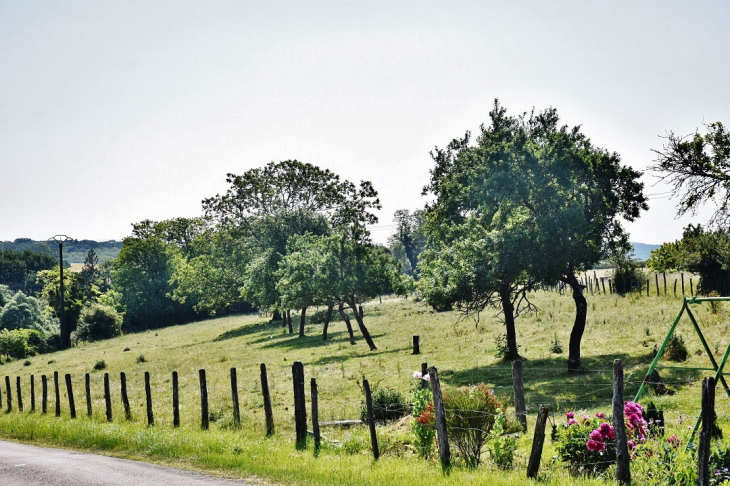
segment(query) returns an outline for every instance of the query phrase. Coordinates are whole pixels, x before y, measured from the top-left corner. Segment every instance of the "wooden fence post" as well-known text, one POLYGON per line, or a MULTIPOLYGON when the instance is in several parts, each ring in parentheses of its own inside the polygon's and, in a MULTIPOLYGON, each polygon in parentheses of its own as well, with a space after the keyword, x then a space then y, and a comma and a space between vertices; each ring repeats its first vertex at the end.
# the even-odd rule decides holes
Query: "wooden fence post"
POLYGON ((709 377, 703 379, 702 386, 702 428, 700 433, 697 458, 698 462, 698 471, 697 486, 709 486, 710 482, 710 470, 709 466, 711 442, 714 418, 715 386, 715 378, 709 377))
POLYGON ((31 412, 35 412, 36 407, 35 406, 35 380, 34 375, 30 375, 30 392, 31 408, 31 412))
POLYGON ((367 415, 371 441, 373 456, 376 461, 379 457, 379 449, 377 440, 376 429, 373 411, 372 399, 371 392, 368 380, 364 378, 363 383, 363 387, 366 399, 367 415))
POLYGON ((207 388, 205 370, 200 368, 199 373, 200 388, 201 402, 201 428, 208 431, 209 427, 208 399, 207 388))
POLYGON ((5 376, 6 392, 7 411, 9 414, 12 410, 12 391, 11 387, 10 378, 9 376, 5 376))
POLYGON ((658 275, 659 274, 655 273, 655 277, 656 289, 657 296, 660 296, 660 288, 659 284, 658 275))
POLYGON ((690 276, 689 280, 690 288, 690 292, 691 296, 694 296, 693 284, 693 280, 690 276))
POLYGON ((412 336, 413 344, 413 350, 412 355, 416 355, 420 354, 419 335, 414 335, 412 336))
POLYGON ((605 279, 602 277, 600 280, 601 285, 604 296, 606 294, 605 279))
POLYGON ((179 404, 178 383, 178 372, 173 370, 172 375, 172 389, 173 411, 173 426, 176 428, 180 426, 179 404))
POLYGON ((420 382, 420 387, 423 389, 427 388, 429 385, 428 381, 425 380, 425 378, 428 373, 428 367, 427 363, 422 363, 421 366, 421 374, 422 378, 420 382))
POLYGON ((69 374, 65 374, 65 380, 68 398, 69 403, 70 415, 72 419, 76 419, 76 414, 75 405, 72 386, 71 375, 69 374))
POLYGON ((683 271, 681 274, 681 284, 682 296, 686 295, 685 294, 685 290, 684 277, 683 271))
POLYGON ((429 374, 432 390, 433 400, 435 412, 435 422, 437 434, 440 461, 443 469, 448 469, 451 467, 450 458, 450 454, 444 407, 440 385, 436 367, 429 367, 429 374))
POLYGON ((675 277, 674 284, 674 295, 676 298, 677 290, 677 280, 675 277))
POLYGON ((237 375, 236 368, 232 367, 230 371, 231 391, 232 395, 233 415, 234 425, 236 428, 240 428, 241 424, 239 403, 239 399, 237 383, 237 375))
POLYGON ((126 382, 126 376, 125 372, 120 372, 121 396, 124 408, 125 414, 125 420, 131 420, 131 410, 128 398, 126 382))
POLYGON ((539 410, 537 421, 535 427, 534 435, 531 452, 528 465, 527 474, 527 478, 536 478, 539 470, 544 443, 545 435, 545 431, 548 415, 548 408, 545 406, 541 406, 539 410))
POLYGON ((306 447, 307 428, 306 425, 306 408, 304 386, 304 371, 302 362, 297 361, 292 364, 292 371, 294 398, 295 418, 296 440, 296 448, 301 449, 306 447))
POLYGON ((46 374, 41 376, 42 388, 42 414, 46 414, 47 412, 48 393, 47 382, 47 378, 46 374))
POLYGON ((650 279, 647 278, 646 281, 646 286, 647 298, 650 294, 650 279))
POLYGON ((90 417, 92 416, 92 402, 90 386, 90 374, 86 372, 85 377, 85 387, 87 407, 87 416, 90 417))
POLYGON ((318 390, 317 383, 315 378, 311 378, 311 399, 312 421, 315 451, 319 450, 321 442, 320 429, 318 413, 318 390))
POLYGON ((613 415, 612 420, 615 433, 616 445, 616 459, 617 463, 616 476, 616 480, 621 483, 628 484, 631 482, 630 466, 630 458, 628 450, 628 445, 624 423, 623 379, 623 370, 621 360, 614 360, 613 373, 613 396, 612 411, 613 415))
POLYGON ((273 415, 268 383, 267 373, 265 364, 261 362, 260 368, 261 372, 260 374, 265 416, 266 422, 266 435, 270 436, 274 434, 274 424, 273 415))
POLYGON ((54 375, 55 401, 56 399, 55 406, 55 416, 59 418, 61 413, 60 404, 60 396, 59 379, 59 375, 57 371, 54 371, 54 375))
POLYGON ((104 391, 105 399, 106 417, 108 422, 112 422, 112 406, 110 390, 110 382, 108 373, 104 373, 104 391))
POLYGON ((359 305, 359 315, 361 320, 362 320, 364 316, 363 309, 362 305, 359 305))
POLYGON ((146 371, 144 375, 145 383, 146 406, 148 426, 154 426, 154 419, 152 403, 152 399, 150 381, 150 374, 146 371))
POLYGON ((667 286, 666 273, 667 272, 663 271, 663 277, 664 293, 665 297, 667 294, 667 286))
POLYGON ((523 383, 523 369, 521 360, 516 360, 512 362, 512 368, 513 384, 515 407, 515 413, 524 433, 527 433, 527 427, 526 410, 523 383))
POLYGON ((17 398, 18 402, 18 409, 21 413, 23 410, 22 391, 21 382, 21 378, 18 376, 16 379, 17 398))

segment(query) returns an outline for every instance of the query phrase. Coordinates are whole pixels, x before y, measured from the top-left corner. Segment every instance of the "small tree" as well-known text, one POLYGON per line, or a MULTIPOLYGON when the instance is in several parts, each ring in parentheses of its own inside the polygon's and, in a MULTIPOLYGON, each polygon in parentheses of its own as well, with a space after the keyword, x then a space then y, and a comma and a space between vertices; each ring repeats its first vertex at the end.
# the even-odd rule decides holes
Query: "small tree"
POLYGON ((89 341, 108 339, 121 335, 122 325, 122 317, 114 308, 94 303, 89 306, 85 307, 81 314, 78 326, 77 325, 76 335, 80 340, 89 341))

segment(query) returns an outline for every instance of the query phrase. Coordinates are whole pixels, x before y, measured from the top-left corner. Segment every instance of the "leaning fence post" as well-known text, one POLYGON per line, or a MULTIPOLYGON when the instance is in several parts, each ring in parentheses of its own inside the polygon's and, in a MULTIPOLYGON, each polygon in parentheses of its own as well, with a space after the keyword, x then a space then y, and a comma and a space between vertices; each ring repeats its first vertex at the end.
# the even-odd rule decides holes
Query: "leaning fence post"
POLYGON ((8 413, 12 411, 12 393, 10 381, 10 377, 5 375, 6 393, 7 411, 8 413))
POLYGON ((200 369, 199 372, 200 387, 201 401, 201 428, 204 430, 208 430, 209 428, 208 399, 206 377, 204 369, 200 369))
POLYGON ((148 423, 148 426, 154 426, 154 418, 152 405, 152 401, 150 381, 150 374, 146 371, 144 375, 145 383, 146 407, 148 423))
POLYGON ((630 468, 630 458, 628 450, 628 445, 624 423, 623 379, 623 370, 621 360, 614 360, 613 373, 613 398, 612 411, 613 415, 612 420, 615 433, 616 447, 616 459, 617 463, 616 476, 616 481, 626 484, 630 483, 631 479, 630 468))
POLYGON ((261 362, 260 368, 261 372, 260 376, 261 380, 262 393, 264 402, 264 408, 266 423, 266 435, 270 436, 274 434, 274 424, 273 415, 268 383, 267 373, 265 364, 261 362))
POLYGON ((435 414, 435 418, 439 451, 439 457, 443 469, 447 469, 451 467, 450 460, 450 454, 444 407, 440 385, 436 368, 432 367, 428 369, 432 391, 435 414))
POLYGON ((172 375, 172 389, 173 411, 173 426, 176 428, 180 426, 179 404, 178 383, 178 372, 173 370, 172 375))
POLYGON ((41 376, 42 388, 42 414, 46 414, 47 412, 48 393, 47 382, 47 378, 46 374, 41 376))
POLYGON ((236 368, 232 367, 230 370, 230 375, 231 387, 233 410, 233 415, 234 425, 236 428, 240 428, 241 424, 240 416, 239 399, 237 383, 237 375, 236 368))
POLYGON ((85 377, 85 389, 86 393, 87 411, 87 416, 90 417, 92 416, 92 401, 90 387, 90 374, 86 372, 85 377))
POLYGON ((523 432, 527 433, 527 427, 526 410, 523 383, 523 369, 521 360, 516 360, 512 362, 513 383, 515 406, 515 412, 522 427, 523 432))
POLYGON ((419 341, 420 338, 419 335, 414 335, 412 336, 413 346, 413 350, 412 355, 416 355, 420 354, 420 350, 419 341))
POLYGON ((110 382, 108 373, 104 373, 104 393, 105 399, 106 417, 108 422, 112 422, 112 406, 110 390, 110 382))
POLYGON ((423 389, 427 388, 429 384, 425 379, 428 373, 428 367, 427 363, 422 363, 421 366, 421 374, 420 387, 423 389))
POLYGON ((377 439, 375 423, 373 411, 372 399, 371 392, 368 380, 364 378, 363 383, 363 387, 366 399, 367 415, 371 441, 373 455, 376 460, 379 458, 379 449, 377 439))
POLYGON ((534 478, 537 476, 539 470, 545 437, 545 431, 548 415, 548 408, 545 406, 541 406, 539 410, 537 421, 535 427, 533 442, 527 472, 527 477, 534 478))
POLYGON ((21 378, 18 376, 16 379, 17 398, 18 402, 18 409, 21 413, 23 411, 22 392, 21 382, 21 378))
POLYGON ((71 419, 76 419, 76 414, 75 405, 72 386, 71 375, 69 374, 65 374, 65 381, 67 390, 69 405, 71 419))
POLYGON ((703 379, 702 386, 702 428, 700 433, 698 451, 698 477, 697 482, 698 486, 709 486, 710 482, 710 472, 709 467, 711 438, 713 429, 715 393, 715 379, 711 377, 703 379))
POLYGON ((31 412, 35 412, 36 407, 35 406, 35 380, 34 375, 30 375, 30 392, 31 408, 31 412))
POLYGON ((317 383, 315 378, 311 378, 311 408, 312 422, 314 441, 315 451, 319 450, 321 442, 320 430, 318 412, 318 390, 317 383))
POLYGON ((294 399, 296 438, 296 447, 299 449, 306 447, 307 428, 306 425, 306 410, 304 386, 304 373, 303 364, 298 361, 293 363, 292 368, 294 399))
POLYGON ((120 372, 121 396, 124 408, 125 414, 125 420, 131 420, 131 410, 128 398, 126 382, 126 376, 125 372, 120 372))
POLYGON ((56 399, 55 406, 55 416, 59 418, 61 413, 60 404, 60 396, 59 379, 59 375, 57 371, 54 371, 54 377, 55 399, 56 399))

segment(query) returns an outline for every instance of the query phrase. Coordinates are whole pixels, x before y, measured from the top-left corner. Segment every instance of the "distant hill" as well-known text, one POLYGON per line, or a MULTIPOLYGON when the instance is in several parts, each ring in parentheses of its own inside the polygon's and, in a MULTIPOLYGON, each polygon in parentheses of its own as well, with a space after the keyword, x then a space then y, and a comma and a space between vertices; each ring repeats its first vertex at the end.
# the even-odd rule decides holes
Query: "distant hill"
POLYGON ((650 256, 650 252, 655 249, 659 248, 662 245, 656 245, 634 242, 629 242, 633 246, 634 252, 634 256, 639 260, 646 261, 650 256))
MULTIPOLYGON (((121 248, 122 242, 114 240, 102 241, 100 242, 92 240, 70 240, 64 243, 64 261, 70 264, 77 263, 83 263, 89 249, 94 249, 99 259, 99 263, 116 258, 121 248)), ((58 255, 58 246, 54 242, 38 241, 27 238, 19 238, 12 241, 0 241, 0 250, 11 249, 18 251, 23 251, 27 249, 33 251, 58 255)))

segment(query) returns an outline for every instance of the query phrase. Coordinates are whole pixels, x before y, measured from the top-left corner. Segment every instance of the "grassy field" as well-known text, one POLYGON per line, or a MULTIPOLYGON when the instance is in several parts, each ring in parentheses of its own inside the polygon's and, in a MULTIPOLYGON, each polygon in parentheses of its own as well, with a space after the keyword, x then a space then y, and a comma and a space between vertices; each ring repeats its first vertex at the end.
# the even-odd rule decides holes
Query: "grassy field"
MULTIPOLYGON (((499 393, 511 394, 511 367, 496 357, 496 340, 504 328, 486 312, 478 326, 472 321, 461 321, 456 313, 434 313, 424 304, 402 299, 385 299, 364 305, 365 320, 379 349, 371 353, 356 331, 357 345, 350 346, 343 322, 331 323, 329 341, 323 343, 320 325, 306 325, 306 338, 299 338, 255 315, 220 318, 126 336, 104 342, 83 344, 67 351, 5 363, 0 369, 13 383, 14 411, 0 415, 0 435, 6 438, 155 461, 226 476, 287 484, 409 484, 426 481, 442 484, 526 484, 525 471, 535 413, 539 404, 549 404, 553 422, 563 423, 563 411, 610 412, 613 359, 623 359, 626 376, 626 399, 632 399, 656 351, 680 308, 680 297, 589 295, 588 323, 583 343, 584 374, 566 373, 567 346, 574 309, 571 297, 550 292, 537 292, 531 297, 540 311, 517 319, 519 349, 524 358, 526 401, 531 414, 529 437, 520 437, 515 470, 504 472, 487 463, 472 471, 458 466, 445 477, 436 463, 419 460, 411 447, 410 423, 378 427, 383 457, 375 463, 371 458, 366 427, 323 428, 322 433, 330 441, 317 456, 312 449, 295 452, 291 366, 294 361, 304 362, 306 381, 315 376, 319 386, 320 421, 360 418, 361 382, 365 377, 374 385, 395 388, 408 397, 413 383, 412 374, 424 361, 437 367, 442 384, 446 389, 484 382, 499 393), (52 417, 54 402, 51 383, 49 416, 29 412, 29 375, 36 375, 37 405, 40 409, 40 375, 56 372, 72 374, 78 418, 71 421, 62 377, 61 418, 52 417), (259 363, 267 363, 277 435, 266 440, 259 376, 259 363), (212 423, 209 432, 200 431, 200 396, 197 370, 206 369, 212 423), (237 367, 243 426, 241 430, 232 430, 229 368, 237 367), (181 429, 172 429, 171 371, 180 373, 181 429), (150 371, 156 427, 146 427, 143 372, 150 371), (111 373, 114 423, 109 425, 104 419, 103 372, 111 373), (133 417, 125 422, 120 396, 119 374, 126 372, 133 417), (85 418, 84 373, 90 372, 94 417, 85 418), (22 378, 25 412, 18 414, 14 377, 22 378), (411 355, 411 334, 421 335, 421 356, 411 355), (102 360, 107 367, 102 371, 93 369, 102 360), (554 353, 556 343, 563 346, 563 353, 554 353)), ((645 396, 664 409, 670 432, 685 435, 699 410, 701 371, 665 371, 661 375, 677 393, 669 397, 645 396)), ((714 314, 707 304, 692 306, 709 344, 719 360, 727 344, 730 304, 722 304, 714 314)), ((597 484, 603 481, 571 478, 561 463, 553 462, 554 448, 547 440, 540 479, 547 484, 597 484)), ((691 354, 684 366, 704 367, 710 364, 687 318, 678 328, 691 354)), ((717 401, 719 424, 727 429, 730 399, 718 388, 717 401)))

